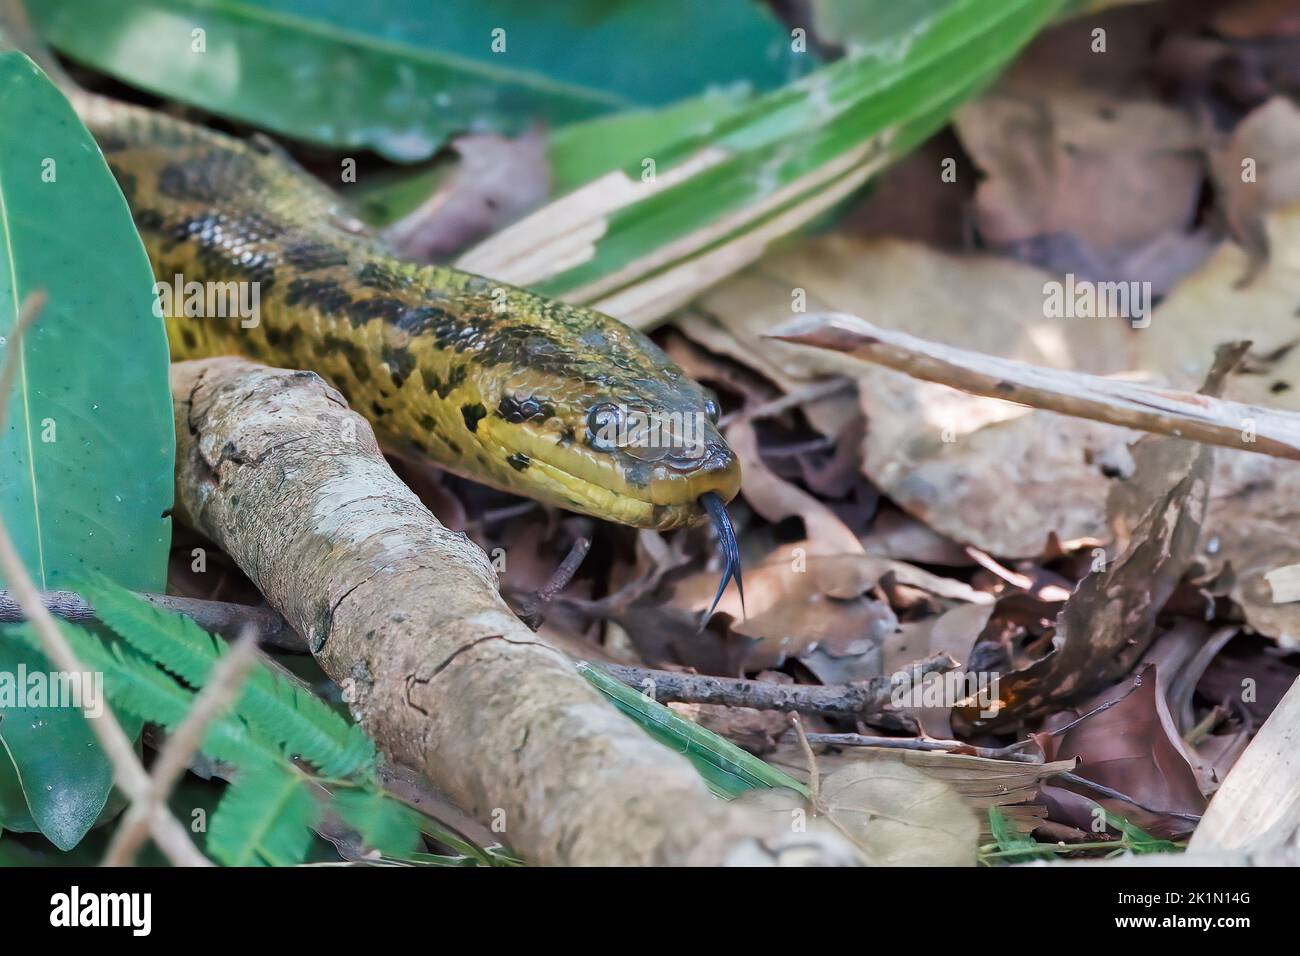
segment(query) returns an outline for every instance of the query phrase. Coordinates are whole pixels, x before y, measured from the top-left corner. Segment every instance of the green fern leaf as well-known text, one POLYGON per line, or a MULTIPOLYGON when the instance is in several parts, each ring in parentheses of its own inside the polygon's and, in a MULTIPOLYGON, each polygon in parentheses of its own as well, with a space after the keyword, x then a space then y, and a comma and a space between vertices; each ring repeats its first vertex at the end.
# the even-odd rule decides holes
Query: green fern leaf
MULTIPOLYGON (((376 757, 373 745, 359 726, 351 724, 317 697, 261 665, 250 674, 234 711, 262 732, 283 744, 289 752, 307 760, 328 776, 347 776, 371 767, 376 757)), ((228 651, 225 644, 182 615, 162 610, 110 582, 101 580, 83 588, 99 619, 140 651, 194 687, 202 687, 217 660, 228 651)))
POLYGON ((418 844, 422 820, 414 811, 380 791, 367 788, 363 789, 337 791, 333 797, 333 806, 345 823, 357 832, 368 847, 379 851, 386 856, 402 856, 412 852, 418 844))
MULTIPOLYGON (((195 695, 138 653, 120 644, 108 644, 85 629, 66 622, 58 622, 60 630, 68 640, 81 663, 88 668, 104 674, 105 688, 112 707, 149 722, 175 730, 192 706, 195 695)), ((245 723, 228 714, 209 725, 201 750, 210 756, 243 767, 263 767, 285 761, 276 744, 257 736, 245 723)), ((11 628, 8 633, 33 647, 39 647, 39 642, 28 624, 11 628)))
POLYGON ((78 589, 92 605, 99 620, 145 655, 196 689, 202 686, 224 650, 224 642, 205 631, 188 618, 159 609, 106 579, 97 578, 78 589))
POLYGON ((207 846, 209 853, 228 866, 249 866, 258 865, 289 866, 299 864, 305 859, 313 837, 313 828, 319 817, 319 806, 300 775, 289 769, 280 768, 242 772, 223 796, 210 822, 207 846))

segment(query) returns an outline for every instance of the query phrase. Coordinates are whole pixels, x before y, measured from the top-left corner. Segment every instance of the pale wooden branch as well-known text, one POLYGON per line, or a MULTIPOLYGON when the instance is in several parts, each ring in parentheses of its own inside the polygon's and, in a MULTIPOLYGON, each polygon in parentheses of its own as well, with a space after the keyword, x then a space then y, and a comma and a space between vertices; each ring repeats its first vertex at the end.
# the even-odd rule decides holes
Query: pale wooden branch
POLYGON ((177 516, 221 545, 308 643, 325 672, 341 686, 353 713, 393 761, 421 770, 432 782, 533 864, 599 864, 846 863, 859 859, 851 846, 834 834, 792 834, 788 825, 751 808, 717 801, 685 758, 658 743, 602 699, 561 651, 523 625, 501 600, 493 566, 472 541, 443 527, 389 469, 366 422, 348 410, 342 397, 312 373, 275 370, 227 358, 173 365, 172 385, 178 421, 177 516))
POLYGON ((116 831, 102 863, 105 867, 130 865, 148 834, 152 818, 167 811, 166 800, 172 789, 186 771, 191 759, 201 746, 208 727, 227 710, 237 697, 247 676, 257 661, 257 631, 248 627, 215 667, 183 720, 167 740, 154 763, 150 777, 150 797, 134 802, 116 831))
POLYGON ((1053 369, 951 347, 878 326, 852 315, 825 314, 800 318, 771 331, 769 337, 846 353, 919 379, 946 385, 969 393, 1110 424, 1289 459, 1300 459, 1300 414, 1188 392, 1068 370, 1053 369))

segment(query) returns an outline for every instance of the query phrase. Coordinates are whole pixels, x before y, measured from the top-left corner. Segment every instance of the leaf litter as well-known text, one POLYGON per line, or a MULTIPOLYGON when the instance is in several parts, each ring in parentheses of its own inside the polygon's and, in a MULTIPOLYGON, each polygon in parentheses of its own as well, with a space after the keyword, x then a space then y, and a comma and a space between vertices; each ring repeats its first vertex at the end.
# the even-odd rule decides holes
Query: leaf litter
MULTIPOLYGON (((746 609, 732 588, 705 622, 721 568, 708 527, 658 533, 587 522, 444 475, 420 490, 433 511, 496 556, 507 598, 524 607, 581 538, 592 541, 587 560, 546 606, 544 633, 578 659, 831 692, 885 679, 897 693, 886 706, 856 718, 805 712, 806 749, 782 711, 678 700, 669 706, 815 789, 816 800, 789 790, 756 790, 738 800, 845 832, 872 864, 963 864, 1178 848, 1300 671, 1300 602, 1276 603, 1265 574, 1300 561, 1300 464, 1252 451, 1232 450, 975 395, 835 352, 772 339, 771 331, 807 314, 841 313, 951 349, 1153 389, 1221 391, 1225 400, 1300 413, 1300 169, 1295 165, 1300 79, 1284 67, 1300 43, 1288 5, 1257 0, 1178 19, 1165 3, 1124 6, 1095 15, 1114 41, 1103 62, 1087 50, 1089 18, 1048 30, 999 84, 963 109, 947 129, 842 207, 822 232, 785 243, 671 315, 653 336, 689 374, 718 394, 726 436, 743 463, 743 490, 730 509, 745 564, 746 609), (1049 289, 1069 276, 1085 282, 1150 282, 1146 316, 1057 317, 1045 307, 1049 289), (1234 372, 1213 363, 1221 344, 1250 341, 1234 372), (927 674, 953 684, 917 684, 919 661, 949 660, 927 674), (1245 158, 1254 159, 1255 182, 1240 178, 1245 158), (952 158, 955 182, 938 174, 952 158)), ((436 259, 500 223, 490 201, 451 183, 402 227, 436 259)), ((540 185, 511 181, 527 143, 462 152, 463 162, 495 163, 509 216, 538 203, 540 185)))

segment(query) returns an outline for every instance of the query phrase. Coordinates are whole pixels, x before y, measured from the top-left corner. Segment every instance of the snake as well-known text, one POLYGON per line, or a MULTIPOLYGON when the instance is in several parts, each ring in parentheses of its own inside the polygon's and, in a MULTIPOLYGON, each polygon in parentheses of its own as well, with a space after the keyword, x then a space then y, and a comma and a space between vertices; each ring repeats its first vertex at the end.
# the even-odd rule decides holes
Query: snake
POLYGON ((726 508, 741 488, 739 461, 718 429, 718 402, 645 335, 608 315, 446 266, 401 260, 342 200, 263 133, 243 138, 64 83, 64 92, 95 139, 123 193, 159 284, 250 284, 258 290, 257 316, 198 314, 177 296, 163 314, 173 361, 233 354, 273 366, 315 371, 370 422, 386 452, 423 457, 454 474, 569 511, 637 528, 665 530, 711 521, 725 564, 714 607, 733 579, 743 601, 739 548, 726 508))

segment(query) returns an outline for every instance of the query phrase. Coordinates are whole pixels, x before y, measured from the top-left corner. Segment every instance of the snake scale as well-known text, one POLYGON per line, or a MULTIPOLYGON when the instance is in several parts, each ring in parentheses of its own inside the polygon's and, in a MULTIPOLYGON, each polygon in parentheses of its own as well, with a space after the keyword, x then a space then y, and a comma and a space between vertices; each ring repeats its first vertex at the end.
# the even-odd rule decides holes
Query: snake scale
POLYGON ((648 338, 608 316, 450 268, 402 261, 280 148, 261 137, 244 140, 131 104, 72 89, 69 95, 121 186, 159 282, 256 283, 261 297, 257 324, 250 327, 237 316, 185 315, 177 303, 165 317, 173 359, 235 354, 275 366, 313 370, 334 385, 372 424, 383 445, 398 454, 415 452, 460 475, 558 507, 636 527, 669 529, 711 518, 727 562, 719 595, 733 575, 740 585, 738 548, 724 505, 738 493, 741 469, 716 426, 718 409, 713 399, 648 338), (683 445, 681 430, 664 429, 657 442, 610 441, 638 413, 658 421, 699 423, 693 442, 683 445))

